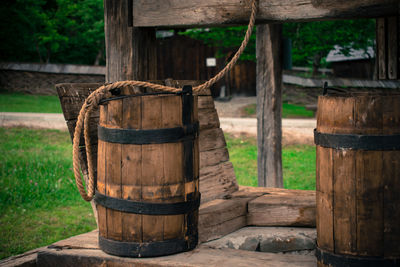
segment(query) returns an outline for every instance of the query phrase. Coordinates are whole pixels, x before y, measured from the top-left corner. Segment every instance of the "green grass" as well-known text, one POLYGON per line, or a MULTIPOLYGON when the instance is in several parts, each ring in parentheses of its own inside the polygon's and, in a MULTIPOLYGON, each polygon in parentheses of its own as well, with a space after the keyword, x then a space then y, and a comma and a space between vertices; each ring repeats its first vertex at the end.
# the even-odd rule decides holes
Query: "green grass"
POLYGON ((8 257, 35 248, 47 245, 64 238, 89 231, 96 227, 90 204, 83 201, 75 188, 73 178, 71 154, 72 146, 67 132, 51 130, 36 130, 17 128, 0 128, 0 186, 0 233, 0 258, 8 257))
MULTIPOLYGON (((283 148, 282 155, 282 159, 284 182, 284 187, 288 189, 292 189, 315 190, 315 147, 307 145, 291 145, 283 148)), ((257 186, 257 149, 256 138, 252 137, 245 137, 233 138, 229 135, 225 135, 229 151, 230 159, 233 164, 237 180, 240 185, 257 186)))
POLYGON ((61 105, 57 96, 32 95, 30 95, 19 93, 0 93, 0 112, 24 112, 47 113, 62 113, 61 105))
MULTIPOLYGON (((314 112, 306 109, 304 106, 301 106, 287 103, 283 103, 282 110, 282 118, 313 118, 314 116, 314 112)), ((254 116, 256 113, 256 104, 251 104, 243 108, 243 111, 244 115, 249 116, 254 116)))
MULTIPOLYGON (((38 130, 19 128, 0 128, 0 202, 0 259, 46 245, 65 238, 92 230, 96 227, 90 204, 82 200, 75 186, 72 169, 71 151, 72 147, 68 133, 54 130, 38 130)), ((311 146, 292 146, 283 148, 284 187, 294 189, 315 189, 315 149, 311 146)), ((226 137, 231 160, 234 166, 238 181, 242 185, 257 186, 257 156, 256 139, 248 137, 233 138, 227 134, 226 137)))

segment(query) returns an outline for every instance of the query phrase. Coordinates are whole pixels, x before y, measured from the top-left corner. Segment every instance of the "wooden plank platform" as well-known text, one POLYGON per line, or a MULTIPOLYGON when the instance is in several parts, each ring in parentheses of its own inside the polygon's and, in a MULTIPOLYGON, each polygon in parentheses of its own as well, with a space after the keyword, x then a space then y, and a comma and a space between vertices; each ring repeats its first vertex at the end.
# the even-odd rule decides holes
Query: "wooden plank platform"
POLYGON ((248 202, 247 224, 257 226, 275 226, 279 225, 292 226, 302 226, 315 227, 316 217, 316 212, 315 208, 316 202, 316 197, 315 192, 310 192, 307 194, 300 194, 288 192, 276 192, 272 194, 266 194, 248 202))
POLYGON ((230 199, 217 199, 201 205, 199 211, 199 236, 200 242, 204 242, 218 238, 235 231, 246 226, 288 226, 315 227, 316 221, 316 198, 315 191, 301 190, 291 190, 275 188, 241 186, 240 190, 230 195, 230 199))
POLYGON ((163 257, 135 259, 136 258, 125 258, 108 255, 100 250, 97 246, 97 231, 88 233, 70 238, 56 243, 46 250, 39 252, 37 259, 37 266, 56 266, 60 267, 67 266, 138 266, 142 267, 169 266, 193 266, 219 266, 223 267, 240 266, 300 266, 316 266, 316 259, 312 256, 279 254, 255 252, 225 248, 221 249, 211 248, 205 244, 201 245, 192 251, 163 257))
MULTIPOLYGON (((267 255, 263 253, 221 248, 213 249, 204 244, 194 251, 177 255, 159 258, 138 260, 115 257, 104 254, 98 247, 97 241, 98 231, 88 233, 57 242, 51 246, 0 261, 0 266, 52 266, 56 265, 63 266, 102 266, 106 265, 117 266, 127 265, 142 266, 248 266, 315 266, 315 260, 294 255, 267 255)), ((315 225, 315 191, 293 190, 274 188, 266 188, 241 186, 240 190, 223 199, 217 199, 201 204, 199 211, 199 222, 198 227, 200 243, 217 239, 236 231, 248 225, 257 226, 311 226, 315 225)))

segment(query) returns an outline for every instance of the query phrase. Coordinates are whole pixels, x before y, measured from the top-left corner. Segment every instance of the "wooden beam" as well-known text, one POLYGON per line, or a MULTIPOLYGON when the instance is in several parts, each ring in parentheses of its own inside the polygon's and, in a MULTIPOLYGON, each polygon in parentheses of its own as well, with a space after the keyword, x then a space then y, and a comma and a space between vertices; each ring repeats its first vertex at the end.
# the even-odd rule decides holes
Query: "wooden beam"
POLYGON ((385 18, 380 18, 376 19, 376 36, 377 50, 376 54, 377 76, 378 79, 387 79, 387 67, 386 46, 387 48, 386 41, 386 27, 385 18))
POLYGON ((266 194, 248 202, 247 226, 292 226, 311 227, 315 227, 316 223, 316 195, 315 191, 305 191, 306 194, 300 194, 287 192, 279 194, 266 194))
POLYGON ((251 199, 247 198, 235 198, 231 199, 216 199, 207 203, 203 204, 199 210, 199 223, 198 227, 199 235, 199 240, 201 243, 218 238, 235 231, 246 226, 247 202, 251 199))
POLYGON ((398 79, 398 52, 399 54, 398 47, 398 31, 399 33, 398 25, 397 21, 398 17, 389 17, 387 22, 388 26, 387 36, 388 42, 388 78, 391 79, 398 79))
POLYGON ((106 72, 106 82, 111 82, 136 79, 143 80, 157 79, 157 60, 155 30, 154 28, 141 29, 132 27, 132 13, 129 12, 131 5, 129 4, 132 0, 122 0, 118 1, 108 0, 104 0, 105 31, 106 49, 106 61, 107 65, 106 72))
MULTIPOLYGON (((236 0, 165 0, 133 0, 133 25, 137 27, 196 27, 226 24, 247 24, 250 12, 250 1, 236 0)), ((278 22, 322 20, 333 19, 349 19, 385 16, 393 16, 397 14, 397 0, 355 0, 351 1, 343 0, 259 0, 259 10, 257 16, 257 23, 278 22)))
MULTIPOLYGON (((399 16, 395 16, 391 17, 380 18, 376 19, 376 63, 376 68, 377 78, 381 80, 395 80, 399 79, 400 75, 399 71, 400 57, 399 59, 400 53, 399 51, 400 47, 400 33, 399 16)), ((400 2, 399 7, 400 9, 400 2)))
POLYGON ((258 186, 279 187, 283 187, 282 168, 282 127, 281 123, 282 95, 282 24, 269 24, 267 25, 257 25, 257 32, 256 50, 257 64, 256 69, 257 73, 256 83, 257 91, 257 129, 258 151, 258 186))

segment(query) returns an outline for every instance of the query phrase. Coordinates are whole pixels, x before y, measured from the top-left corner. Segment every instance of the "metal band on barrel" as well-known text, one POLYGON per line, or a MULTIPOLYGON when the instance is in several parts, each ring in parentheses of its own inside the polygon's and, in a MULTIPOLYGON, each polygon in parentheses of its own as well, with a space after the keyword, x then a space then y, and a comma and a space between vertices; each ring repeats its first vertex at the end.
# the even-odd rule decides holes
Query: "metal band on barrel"
POLYGON ((183 202, 171 203, 165 203, 143 202, 135 201, 124 199, 107 196, 96 191, 94 198, 96 203, 107 208, 123 212, 139 214, 152 215, 171 215, 186 214, 195 210, 199 208, 201 196, 199 192, 197 197, 192 200, 187 201, 183 202))
POLYGON ((384 151, 389 150, 400 150, 400 135, 369 135, 347 134, 338 134, 324 133, 318 132, 315 128, 314 133, 314 140, 315 144, 327 148, 344 149, 367 150, 380 150, 384 151))
POLYGON ((154 144, 171 143, 183 141, 188 140, 193 140, 198 134, 199 127, 198 123, 193 123, 182 127, 168 128, 145 130, 131 129, 109 128, 98 125, 98 138, 103 141, 112 143, 129 144, 154 144))
POLYGON ((392 267, 399 266, 400 262, 400 258, 394 259, 389 259, 374 257, 362 257, 331 253, 327 251, 317 248, 316 253, 317 260, 327 266, 334 266, 332 267, 341 266, 363 267, 370 266, 379 266, 392 267))
MULTIPOLYGON (((183 142, 183 155, 184 172, 185 182, 190 182, 194 180, 194 159, 193 155, 194 139, 188 139, 183 142)), ((194 107, 192 91, 192 87, 185 85, 182 89, 182 125, 187 126, 191 125, 193 122, 193 111, 194 107)))
POLYGON ((197 232, 189 237, 187 241, 185 238, 179 239, 172 239, 163 241, 147 242, 142 243, 134 242, 125 242, 117 241, 109 239, 99 236, 99 247, 105 252, 109 254, 114 255, 126 257, 147 257, 162 256, 191 250, 195 248, 198 242, 198 236, 197 232))

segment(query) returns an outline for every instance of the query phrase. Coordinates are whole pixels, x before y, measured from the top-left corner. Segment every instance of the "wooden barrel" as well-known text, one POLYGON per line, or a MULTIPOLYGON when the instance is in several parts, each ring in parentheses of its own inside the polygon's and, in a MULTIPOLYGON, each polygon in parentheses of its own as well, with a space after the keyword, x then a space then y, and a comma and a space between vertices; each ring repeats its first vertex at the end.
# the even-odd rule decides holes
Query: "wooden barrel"
POLYGON ((197 97, 193 96, 191 87, 187 86, 179 93, 142 93, 134 95, 125 95, 131 91, 125 87, 120 95, 100 105, 100 121, 98 129, 98 149, 97 188, 95 199, 97 204, 99 231, 99 246, 104 252, 114 255, 132 257, 149 257, 165 255, 191 250, 197 245, 198 235, 197 231, 198 209, 200 201, 199 184, 199 163, 197 97))
POLYGON ((318 101, 317 122, 317 127, 315 131, 315 142, 317 146, 317 172, 316 176, 317 190, 317 252, 318 266, 399 266, 400 262, 400 93, 388 93, 383 91, 371 93, 333 93, 319 97, 318 101))

